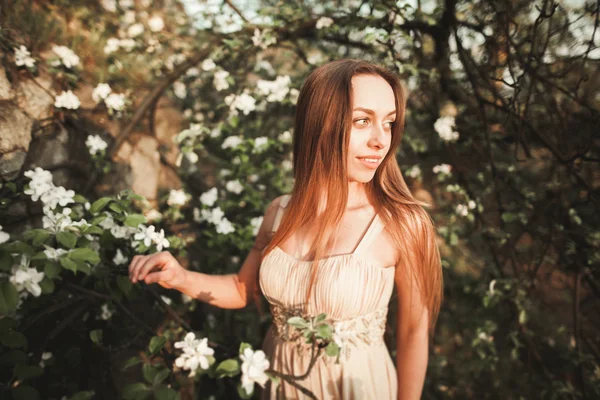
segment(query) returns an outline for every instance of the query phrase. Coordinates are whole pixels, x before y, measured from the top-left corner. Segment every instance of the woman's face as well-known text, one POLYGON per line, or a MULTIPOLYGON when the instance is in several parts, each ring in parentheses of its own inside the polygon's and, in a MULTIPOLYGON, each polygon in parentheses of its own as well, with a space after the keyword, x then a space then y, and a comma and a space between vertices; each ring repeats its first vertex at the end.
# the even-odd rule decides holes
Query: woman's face
POLYGON ((348 161, 347 165, 349 182, 357 182, 366 183, 372 179, 381 162, 390 149, 392 124, 396 119, 395 98, 393 90, 386 80, 376 75, 359 75, 352 78, 353 101, 352 121, 348 153, 348 161), (368 162, 371 157, 376 162, 368 162))

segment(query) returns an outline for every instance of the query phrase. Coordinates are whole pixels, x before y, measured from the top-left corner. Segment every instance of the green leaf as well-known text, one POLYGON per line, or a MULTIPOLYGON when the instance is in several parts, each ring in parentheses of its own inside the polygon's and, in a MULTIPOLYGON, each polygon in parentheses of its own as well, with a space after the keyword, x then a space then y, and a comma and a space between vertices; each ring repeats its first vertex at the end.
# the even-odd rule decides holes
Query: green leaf
POLYGON ((23 234, 23 239, 30 241, 31 239, 33 246, 39 246, 47 241, 52 234, 44 229, 35 229, 27 231, 23 234))
POLYGON ((19 332, 13 331, 0 334, 0 342, 7 347, 12 348, 26 348, 27 344, 27 340, 25 336, 19 332))
POLYGON ((87 200, 83 195, 77 194, 73 196, 73 200, 78 203, 86 203, 87 201, 87 200))
POLYGON ((133 356, 127 360, 122 368, 122 370, 125 370, 129 368, 142 362, 144 360, 142 360, 137 356, 133 356))
POLYGON ((1 251, 0 254, 0 270, 5 271, 10 271, 14 263, 14 260, 12 256, 9 252, 5 251, 1 251))
POLYGON ((137 399, 146 398, 150 393, 150 389, 146 384, 142 383, 136 383, 125 386, 122 392, 122 397, 126 399, 137 399))
POLYGON ((146 217, 140 214, 131 214, 125 219, 124 224, 125 225, 132 227, 137 227, 141 224, 143 224, 147 222, 146 217))
POLYGON ((54 292, 55 286, 53 280, 46 277, 39 283, 41 289, 41 293, 44 294, 50 294, 54 292))
POLYGON ((98 345, 101 345, 102 343, 103 335, 103 331, 100 329, 96 329, 90 332, 90 337, 93 342, 98 345))
POLYGON ((56 236, 57 241, 61 244, 69 249, 70 249, 74 248, 77 242, 77 236, 74 234, 70 232, 63 231, 57 233, 56 236))
POLYGON ((19 364, 14 367, 14 373, 18 379, 23 380, 35 378, 43 374, 43 369, 38 366, 19 364))
POLYGON ((116 280, 117 284, 117 285, 126 297, 127 296, 129 295, 131 291, 133 286, 132 282, 128 279, 128 277, 123 275, 119 275, 116 280))
POLYGON ((19 299, 18 292, 16 288, 9 282, 5 281, 5 282, 0 283, 0 313, 5 315, 12 311, 16 310, 19 299))
POLYGON ((326 320, 327 314, 325 313, 320 313, 315 319, 315 324, 317 324, 326 320))
POLYGON ((13 400, 36 400, 40 399, 39 392, 35 389, 29 386, 25 385, 20 385, 15 388, 11 390, 13 400))
POLYGON ((85 229, 82 233, 84 234, 101 235, 104 233, 104 229, 98 226, 94 226, 92 225, 85 229))
POLYGON ((150 340, 149 347, 149 351, 151 355, 153 355, 160 351, 163 347, 166 342, 166 338, 162 336, 155 336, 150 340))
POLYGON ((95 394, 95 392, 93 391, 82 391, 80 392, 79 392, 70 397, 69 400, 88 400, 92 399, 95 394))
POLYGON ((243 354, 244 350, 247 348, 253 349, 252 348, 252 346, 250 344, 243 342, 240 345, 239 350, 239 354, 243 354))
POLYGON ((60 274, 61 269, 59 265, 54 262, 47 262, 44 266, 44 270, 45 276, 51 279, 53 279, 59 276, 60 274))
POLYGON ((72 260, 66 257, 64 257, 59 260, 60 265, 64 268, 73 271, 75 274, 77 271, 77 264, 72 260))
POLYGON ((309 323, 301 317, 297 316, 296 317, 292 317, 287 320, 288 324, 299 329, 307 328, 309 327, 309 323))
POLYGON ((155 375, 152 383, 155 387, 162 383, 170 374, 170 370, 165 368, 161 370, 155 375))
POLYGON ((331 357, 335 357, 339 356, 340 352, 340 347, 333 341, 331 341, 327 346, 325 350, 326 350, 326 355, 331 357))
POLYGON ((109 202, 113 200, 112 198, 108 197, 103 197, 99 199, 95 201, 94 201, 90 207, 90 213, 95 214, 103 209, 109 202))
POLYGON ((119 204, 114 202, 109 205, 109 208, 115 212, 120 213, 124 212, 126 210, 119 204))
POLYGON ((35 252, 33 248, 27 244, 21 241, 13 241, 15 242, 5 243, 3 246, 3 250, 4 250, 12 254, 16 253, 19 254, 24 254, 28 256, 32 256, 35 252))
POLYGON ((240 365, 238 360, 234 359, 228 359, 223 361, 218 365, 216 369, 217 377, 221 378, 224 377, 234 377, 240 373, 240 365))
POLYGON ((177 400, 180 398, 178 393, 173 389, 168 387, 165 385, 159 385, 154 391, 154 393, 155 399, 160 400, 177 400))
POLYGON ((2 317, 4 318, 0 318, 0 333, 4 333, 14 329, 17 325, 17 321, 15 319, 8 317, 2 317))
POLYGON ((324 324, 317 327, 317 337, 321 338, 322 339, 331 339, 332 335, 333 335, 333 331, 331 326, 327 324, 324 324))
POLYGON ((148 383, 152 383, 155 377, 158 373, 159 372, 159 368, 155 367, 149 363, 145 363, 142 367, 143 376, 148 383))
POLYGON ((100 258, 97 252, 89 248, 79 248, 72 250, 69 254, 69 258, 76 261, 83 261, 88 262, 94 265, 98 264, 100 262, 100 258))
POLYGON ((90 222, 91 225, 97 225, 106 219, 109 216, 105 213, 103 213, 93 218, 90 222))
POLYGON ((22 351, 18 350, 10 350, 2 355, 0 358, 0 366, 12 367, 17 364, 26 364, 28 361, 28 357, 26 353, 22 351))

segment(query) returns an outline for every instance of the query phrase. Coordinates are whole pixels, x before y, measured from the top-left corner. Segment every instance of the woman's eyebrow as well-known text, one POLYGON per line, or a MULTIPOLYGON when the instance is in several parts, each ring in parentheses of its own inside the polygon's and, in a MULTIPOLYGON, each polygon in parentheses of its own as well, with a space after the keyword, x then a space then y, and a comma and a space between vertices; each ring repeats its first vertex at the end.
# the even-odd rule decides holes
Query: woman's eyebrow
MULTIPOLYGON (((375 114, 374 111, 366 108, 361 107, 357 107, 356 109, 355 107, 353 111, 362 111, 368 114, 373 115, 375 114)), ((390 112, 385 116, 388 116, 396 113, 396 110, 394 110, 390 112)))

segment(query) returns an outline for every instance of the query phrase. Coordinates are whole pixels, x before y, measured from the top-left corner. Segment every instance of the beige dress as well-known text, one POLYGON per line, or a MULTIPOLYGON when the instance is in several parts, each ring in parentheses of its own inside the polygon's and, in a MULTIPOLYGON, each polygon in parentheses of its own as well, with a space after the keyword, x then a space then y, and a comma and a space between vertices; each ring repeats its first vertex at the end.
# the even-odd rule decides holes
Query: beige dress
MULTIPOLYGON (((296 382, 314 393, 318 399, 397 399, 397 376, 394 364, 383 339, 387 314, 387 309, 394 285, 394 268, 377 266, 365 256, 370 245, 384 227, 377 213, 352 253, 332 256, 322 259, 308 305, 304 307, 310 276, 310 262, 299 260, 277 247, 264 258, 259 271, 260 287, 270 305, 273 321, 264 340, 263 348, 270 361, 272 368, 285 374, 302 375, 306 373, 311 356, 311 350, 294 328, 286 324, 287 319, 294 315, 314 316, 324 312, 330 317, 342 346, 339 363, 335 363, 335 358, 322 354, 307 377, 296 382)), ((309 398, 290 384, 282 382, 277 389, 269 383, 262 392, 262 399, 304 399, 309 398)), ((281 199, 272 231, 276 230, 289 200, 289 194, 281 199)))

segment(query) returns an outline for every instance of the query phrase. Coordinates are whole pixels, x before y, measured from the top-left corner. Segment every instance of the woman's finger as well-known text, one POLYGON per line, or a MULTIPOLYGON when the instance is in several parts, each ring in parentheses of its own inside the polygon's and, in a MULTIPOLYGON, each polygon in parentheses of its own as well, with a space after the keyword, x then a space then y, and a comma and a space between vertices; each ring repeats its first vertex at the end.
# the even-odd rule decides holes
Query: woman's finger
POLYGON ((132 264, 131 273, 130 273, 132 281, 133 282, 135 283, 137 281, 137 277, 139 273, 141 267, 148 257, 146 256, 138 256, 137 260, 133 263, 132 264))
POLYGON ((155 267, 162 269, 164 265, 168 262, 170 257, 170 253, 166 252, 160 252, 162 253, 157 253, 150 256, 148 258, 140 267, 137 274, 137 280, 143 280, 150 271, 155 267))
POLYGON ((156 272, 152 272, 146 275, 144 279, 145 283, 148 284, 155 283, 160 281, 165 282, 169 282, 173 277, 173 270, 168 269, 156 272))
POLYGON ((134 275, 135 268, 137 264, 142 256, 138 255, 137 255, 133 257, 129 265, 129 269, 128 267, 129 273, 129 277, 131 281, 134 275))

